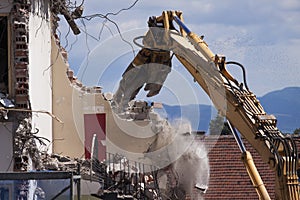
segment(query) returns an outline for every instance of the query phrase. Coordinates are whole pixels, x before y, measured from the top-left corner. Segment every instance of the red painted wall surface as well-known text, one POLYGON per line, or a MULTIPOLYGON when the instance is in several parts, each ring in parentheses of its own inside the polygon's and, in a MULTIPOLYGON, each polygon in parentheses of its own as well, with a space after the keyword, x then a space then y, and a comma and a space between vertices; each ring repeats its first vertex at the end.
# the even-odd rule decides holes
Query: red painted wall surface
POLYGON ((98 143, 98 157, 99 161, 101 161, 105 159, 106 152, 106 148, 102 143, 101 141, 105 141, 106 137, 106 117, 105 113, 100 113, 102 114, 85 114, 84 117, 85 141, 84 139, 85 151, 85 158, 91 158, 91 154, 92 144, 93 135, 95 134, 97 135, 98 143))

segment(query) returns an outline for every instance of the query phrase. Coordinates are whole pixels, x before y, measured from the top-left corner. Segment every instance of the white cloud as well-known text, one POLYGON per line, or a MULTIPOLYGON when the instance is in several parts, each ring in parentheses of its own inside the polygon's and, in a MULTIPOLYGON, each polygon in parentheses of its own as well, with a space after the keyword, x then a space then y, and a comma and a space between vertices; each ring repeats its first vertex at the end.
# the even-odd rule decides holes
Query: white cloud
POLYGON ((300 2, 297 0, 285 0, 283 1, 278 1, 279 6, 283 8, 283 9, 290 10, 298 10, 299 12, 300 6, 300 2))
MULTIPOLYGON (((297 53, 300 49, 300 46, 294 41, 299 41, 300 33, 300 2, 296 0, 275 1, 271 0, 244 0, 246 1, 232 0, 219 1, 199 0, 184 1, 178 0, 166 0, 162 1, 156 0, 140 0, 131 10, 123 11, 117 16, 110 15, 111 19, 115 21, 119 26, 121 33, 136 28, 143 28, 147 26, 147 21, 149 16, 160 15, 163 10, 181 10, 183 11, 186 24, 196 33, 200 35, 204 34, 207 42, 212 50, 216 53, 225 54, 228 59, 240 61, 246 65, 249 76, 249 81, 254 90, 261 94, 271 90, 288 86, 300 86, 300 80, 296 74, 299 74, 299 68, 300 62, 297 53)), ((75 67, 80 65, 88 51, 86 42, 91 50, 92 49, 111 35, 110 31, 116 34, 117 30, 114 24, 107 22, 104 28, 104 33, 98 42, 90 37, 83 33, 78 37, 78 41, 73 47, 69 55, 71 67, 75 67)), ((88 15, 98 13, 116 12, 122 8, 126 8, 132 4, 135 0, 115 0, 103 1, 85 1, 85 8, 84 15, 88 15)), ((98 18, 90 21, 85 21, 88 33, 98 38, 99 32, 102 26, 103 19, 98 18)), ((62 42, 65 40, 66 28, 61 27, 62 31, 62 42)), ((75 41, 70 34, 67 38, 71 41, 75 41)))
POLYGON ((133 29, 135 29, 139 27, 142 28, 142 27, 146 27, 146 24, 141 22, 141 20, 133 19, 135 20, 129 20, 125 22, 120 23, 120 28, 121 30, 125 30, 127 31, 133 29))

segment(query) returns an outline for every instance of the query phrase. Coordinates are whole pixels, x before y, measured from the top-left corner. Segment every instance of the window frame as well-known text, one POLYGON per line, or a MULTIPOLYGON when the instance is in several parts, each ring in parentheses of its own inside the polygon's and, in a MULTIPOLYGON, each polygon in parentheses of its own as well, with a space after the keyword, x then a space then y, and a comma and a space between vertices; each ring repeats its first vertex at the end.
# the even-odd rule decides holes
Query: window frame
POLYGON ((0 13, 0 17, 6 17, 7 23, 7 52, 8 76, 8 94, 11 98, 12 97, 14 96, 13 83, 13 75, 12 70, 13 72, 12 65, 12 56, 11 51, 12 53, 12 48, 11 43, 12 45, 11 38, 11 20, 10 16, 12 16, 8 13, 0 13))

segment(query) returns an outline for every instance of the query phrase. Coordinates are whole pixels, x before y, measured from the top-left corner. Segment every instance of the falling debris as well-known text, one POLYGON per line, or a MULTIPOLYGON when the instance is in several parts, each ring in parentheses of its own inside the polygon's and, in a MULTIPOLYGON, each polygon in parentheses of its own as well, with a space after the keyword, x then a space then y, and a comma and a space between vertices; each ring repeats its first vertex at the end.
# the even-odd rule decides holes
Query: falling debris
MULTIPOLYGON (((172 124, 153 110, 154 103, 150 106, 147 102, 139 101, 130 101, 125 112, 115 113, 124 120, 143 120, 148 119, 151 123, 151 127, 153 134, 157 136, 155 140, 150 144, 148 150, 144 153, 145 157, 149 158, 153 164, 155 166, 159 169, 157 172, 157 180, 162 199, 183 199, 188 198, 194 200, 202 199, 203 194, 205 193, 208 187, 209 173, 209 162, 207 152, 204 144, 200 140, 195 140, 195 136, 192 132, 191 125, 189 121, 181 119, 174 120, 172 124)), ((115 164, 115 168, 119 168, 120 166, 124 166, 126 162, 126 158, 120 159, 120 161, 115 164)), ((129 174, 131 167, 127 165, 128 169, 124 171, 129 174)))
POLYGON ((149 102, 143 101, 131 101, 130 103, 129 101, 129 105, 126 109, 125 112, 121 112, 117 115, 123 119, 134 120, 148 120, 149 118, 149 114, 152 109, 152 107, 147 103, 149 102))
POLYGON ((194 139, 195 136, 191 133, 191 127, 189 123, 184 120, 177 120, 173 126, 166 122, 163 122, 157 115, 156 130, 159 131, 157 140, 152 144, 148 150, 149 155, 154 163, 161 168, 158 176, 159 188, 161 189, 162 195, 172 199, 183 199, 187 197, 194 200, 202 199, 202 196, 205 192, 208 186, 209 176, 209 162, 207 152, 203 143, 194 139), (202 188, 197 190, 196 188, 202 188))
POLYGON ((208 187, 209 175, 209 165, 207 153, 205 149, 204 145, 199 142, 193 142, 186 152, 177 160, 171 165, 171 169, 173 173, 176 183, 175 187, 171 188, 178 198, 173 199, 183 199, 188 196, 193 200, 198 200, 203 199, 202 196, 206 191, 208 187), (180 196, 177 192, 181 193, 181 198, 180 196), (193 189, 197 188, 198 190, 193 189))
POLYGON ((76 24, 74 20, 75 19, 80 18, 83 12, 83 6, 81 6, 77 7, 71 14, 66 4, 66 1, 56 0, 58 1, 52 1, 53 5, 52 6, 52 12, 58 14, 62 14, 65 18, 70 27, 75 35, 76 35, 80 34, 80 30, 76 24))

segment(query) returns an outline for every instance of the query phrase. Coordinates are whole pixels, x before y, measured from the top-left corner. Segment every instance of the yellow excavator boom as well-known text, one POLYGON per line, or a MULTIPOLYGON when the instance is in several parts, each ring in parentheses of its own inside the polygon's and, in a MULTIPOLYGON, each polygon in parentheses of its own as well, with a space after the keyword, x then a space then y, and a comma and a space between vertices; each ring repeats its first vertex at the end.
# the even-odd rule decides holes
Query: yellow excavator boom
MULTIPOLYGON (((164 11, 160 17, 151 17, 148 22, 149 30, 143 38, 142 45, 136 43, 142 47, 141 53, 138 54, 139 58, 136 57, 132 67, 144 64, 146 60, 162 65, 167 64, 168 68, 160 74, 164 77, 157 82, 162 86, 171 66, 170 62, 172 52, 207 94, 220 113, 224 115, 233 127, 237 129, 244 138, 254 147, 261 157, 264 162, 267 163, 274 172, 276 183, 275 182, 276 199, 285 200, 299 200, 299 185, 297 173, 298 164, 297 149, 294 140, 288 135, 283 135, 278 129, 276 125, 277 121, 275 117, 266 113, 256 96, 250 91, 245 80, 241 83, 236 80, 226 69, 226 65, 235 64, 241 67, 244 72, 244 68, 241 64, 234 62, 226 62, 225 56, 214 54, 203 39, 189 30, 183 21, 182 12, 178 11, 164 11), (180 29, 179 31, 174 27, 173 21, 177 23, 180 29)), ((246 151, 242 153, 242 159, 246 167, 248 173, 261 199, 270 199, 254 164, 251 155, 246 151)), ((142 85, 141 83, 137 90, 124 88, 118 91, 116 96, 123 97, 115 103, 118 105, 126 105, 128 99, 133 98, 138 92, 142 85)), ((148 85, 147 89, 157 94, 161 87, 146 82, 149 78, 145 78, 144 82, 148 85)))

